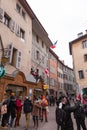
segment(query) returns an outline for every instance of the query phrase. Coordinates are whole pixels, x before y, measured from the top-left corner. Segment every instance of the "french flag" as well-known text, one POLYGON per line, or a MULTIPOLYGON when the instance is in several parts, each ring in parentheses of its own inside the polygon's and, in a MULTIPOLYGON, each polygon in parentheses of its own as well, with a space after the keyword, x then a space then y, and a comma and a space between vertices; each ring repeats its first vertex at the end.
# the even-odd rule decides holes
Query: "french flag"
POLYGON ((59 41, 57 41, 49 48, 53 49, 56 48, 57 42, 59 41))

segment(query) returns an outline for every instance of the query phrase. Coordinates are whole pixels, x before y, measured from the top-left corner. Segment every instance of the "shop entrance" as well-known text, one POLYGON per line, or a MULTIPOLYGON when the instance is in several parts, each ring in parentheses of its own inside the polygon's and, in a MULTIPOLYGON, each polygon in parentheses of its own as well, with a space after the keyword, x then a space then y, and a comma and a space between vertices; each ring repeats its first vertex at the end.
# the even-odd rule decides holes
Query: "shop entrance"
POLYGON ((27 90, 25 86, 20 86, 16 85, 8 84, 6 89, 6 93, 10 95, 12 93, 16 94, 14 95, 16 96, 20 96, 24 97, 26 94, 26 92, 27 90))

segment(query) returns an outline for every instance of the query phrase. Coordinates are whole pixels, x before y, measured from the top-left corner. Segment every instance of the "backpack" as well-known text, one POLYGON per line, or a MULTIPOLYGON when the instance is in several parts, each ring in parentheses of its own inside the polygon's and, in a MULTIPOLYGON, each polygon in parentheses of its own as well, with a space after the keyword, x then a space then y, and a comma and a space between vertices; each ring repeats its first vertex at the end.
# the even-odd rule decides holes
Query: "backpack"
POLYGON ((24 113, 27 113, 32 112, 33 108, 33 104, 28 100, 27 99, 24 103, 24 113))
POLYGON ((62 125, 65 124, 66 118, 66 111, 65 113, 64 109, 61 108, 61 109, 57 106, 55 113, 56 115, 56 121, 58 125, 62 125))

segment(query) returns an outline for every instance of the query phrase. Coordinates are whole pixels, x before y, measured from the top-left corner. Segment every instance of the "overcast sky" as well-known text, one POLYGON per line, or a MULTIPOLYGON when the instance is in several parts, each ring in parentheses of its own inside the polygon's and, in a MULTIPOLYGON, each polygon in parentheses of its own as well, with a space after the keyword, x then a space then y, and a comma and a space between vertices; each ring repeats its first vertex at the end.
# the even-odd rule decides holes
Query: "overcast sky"
POLYGON ((42 25, 45 29, 49 36, 49 37, 53 43, 57 40, 58 40, 58 43, 56 48, 52 50, 58 55, 58 56, 60 60, 64 60, 65 64, 72 68, 72 56, 70 56, 69 49, 69 42, 72 41, 77 38, 77 34, 81 32, 83 32, 85 35, 85 31, 87 28, 87 0, 27 0, 31 8, 39 20, 42 25))

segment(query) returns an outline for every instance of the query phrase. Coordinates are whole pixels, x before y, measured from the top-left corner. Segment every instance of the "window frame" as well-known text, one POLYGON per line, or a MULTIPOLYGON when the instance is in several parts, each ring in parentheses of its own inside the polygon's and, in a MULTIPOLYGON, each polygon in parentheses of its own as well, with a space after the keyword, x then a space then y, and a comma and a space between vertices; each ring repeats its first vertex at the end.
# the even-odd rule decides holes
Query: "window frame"
POLYGON ((79 79, 84 79, 84 74, 83 70, 80 70, 78 71, 79 79))

